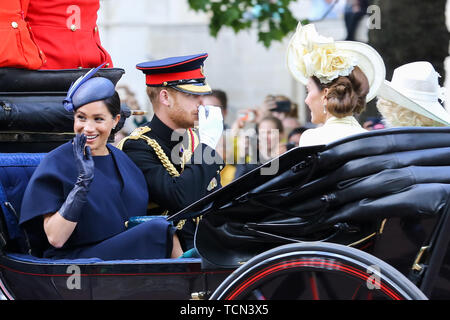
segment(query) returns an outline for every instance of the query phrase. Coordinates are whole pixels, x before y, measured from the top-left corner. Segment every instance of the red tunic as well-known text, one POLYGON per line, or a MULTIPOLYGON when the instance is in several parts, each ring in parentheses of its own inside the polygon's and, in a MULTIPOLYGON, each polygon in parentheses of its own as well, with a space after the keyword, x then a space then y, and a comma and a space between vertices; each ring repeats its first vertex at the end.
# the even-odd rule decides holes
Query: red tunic
POLYGON ((9 0, 0 2, 0 67, 10 67, 32 69, 39 69, 45 61, 45 57, 33 40, 27 24, 24 19, 28 6, 29 0, 9 0))
POLYGON ((59 0, 30 0, 28 11, 26 18, 30 26, 36 42, 44 53, 47 61, 43 65, 41 69, 58 69, 87 68, 96 67, 104 62, 108 63, 107 67, 113 67, 111 58, 107 51, 101 46, 98 28, 96 24, 97 18, 97 12, 99 8, 99 0, 79 0, 75 1, 59 0))

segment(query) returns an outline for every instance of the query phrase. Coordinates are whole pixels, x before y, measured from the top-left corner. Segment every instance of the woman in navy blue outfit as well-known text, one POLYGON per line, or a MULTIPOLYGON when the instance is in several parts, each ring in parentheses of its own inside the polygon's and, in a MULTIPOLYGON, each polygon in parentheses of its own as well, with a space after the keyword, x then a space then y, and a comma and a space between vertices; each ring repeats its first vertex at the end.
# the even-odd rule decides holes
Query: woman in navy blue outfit
POLYGON ((175 257, 182 255, 181 248, 173 226, 162 217, 153 219, 130 229, 126 229, 125 222, 132 216, 145 216, 148 200, 148 193, 145 180, 142 173, 128 157, 121 151, 106 142, 120 119, 120 100, 112 82, 104 77, 91 77, 98 69, 97 67, 75 82, 70 88, 64 103, 66 109, 74 112, 74 131, 76 135, 73 141, 66 143, 47 154, 32 176, 25 192, 21 210, 20 223, 27 231, 33 246, 42 248, 44 258, 99 258, 104 260, 125 259, 145 259, 175 257))

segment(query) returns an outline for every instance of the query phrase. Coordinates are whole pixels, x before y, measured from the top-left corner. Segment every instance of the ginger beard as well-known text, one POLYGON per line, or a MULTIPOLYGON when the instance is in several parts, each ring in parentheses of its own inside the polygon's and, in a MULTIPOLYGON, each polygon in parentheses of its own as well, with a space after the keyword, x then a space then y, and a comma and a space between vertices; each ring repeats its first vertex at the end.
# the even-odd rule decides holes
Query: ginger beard
POLYGON ((185 129, 194 127, 195 124, 198 123, 198 108, 202 103, 202 97, 198 95, 189 94, 177 91, 170 90, 169 92, 172 102, 170 106, 168 115, 172 122, 176 124, 178 128, 185 128, 185 129))

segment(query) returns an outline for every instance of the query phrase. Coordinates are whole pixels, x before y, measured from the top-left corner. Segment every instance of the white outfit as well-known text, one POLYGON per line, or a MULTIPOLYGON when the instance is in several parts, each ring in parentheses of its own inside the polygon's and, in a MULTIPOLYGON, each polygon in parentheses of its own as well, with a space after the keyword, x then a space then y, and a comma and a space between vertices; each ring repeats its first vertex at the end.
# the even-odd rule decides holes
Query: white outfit
POLYGON ((361 127, 357 120, 352 116, 342 117, 344 118, 338 118, 333 116, 327 120, 323 126, 317 128, 311 129, 306 130, 300 137, 299 146, 302 147, 314 145, 324 145, 351 135, 367 132, 367 130, 361 127))

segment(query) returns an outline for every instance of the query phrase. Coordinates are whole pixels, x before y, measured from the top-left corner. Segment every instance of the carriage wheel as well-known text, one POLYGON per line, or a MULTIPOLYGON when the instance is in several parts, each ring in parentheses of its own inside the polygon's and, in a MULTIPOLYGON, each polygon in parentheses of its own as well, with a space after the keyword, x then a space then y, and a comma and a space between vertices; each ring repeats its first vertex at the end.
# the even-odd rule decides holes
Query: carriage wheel
POLYGON ((409 280, 397 270, 388 264, 370 254, 354 248, 332 243, 321 243, 311 242, 285 245, 265 252, 253 258, 237 269, 215 290, 209 299, 232 300, 296 299, 315 300, 367 300, 378 299, 401 300, 428 299, 425 295, 409 280))

